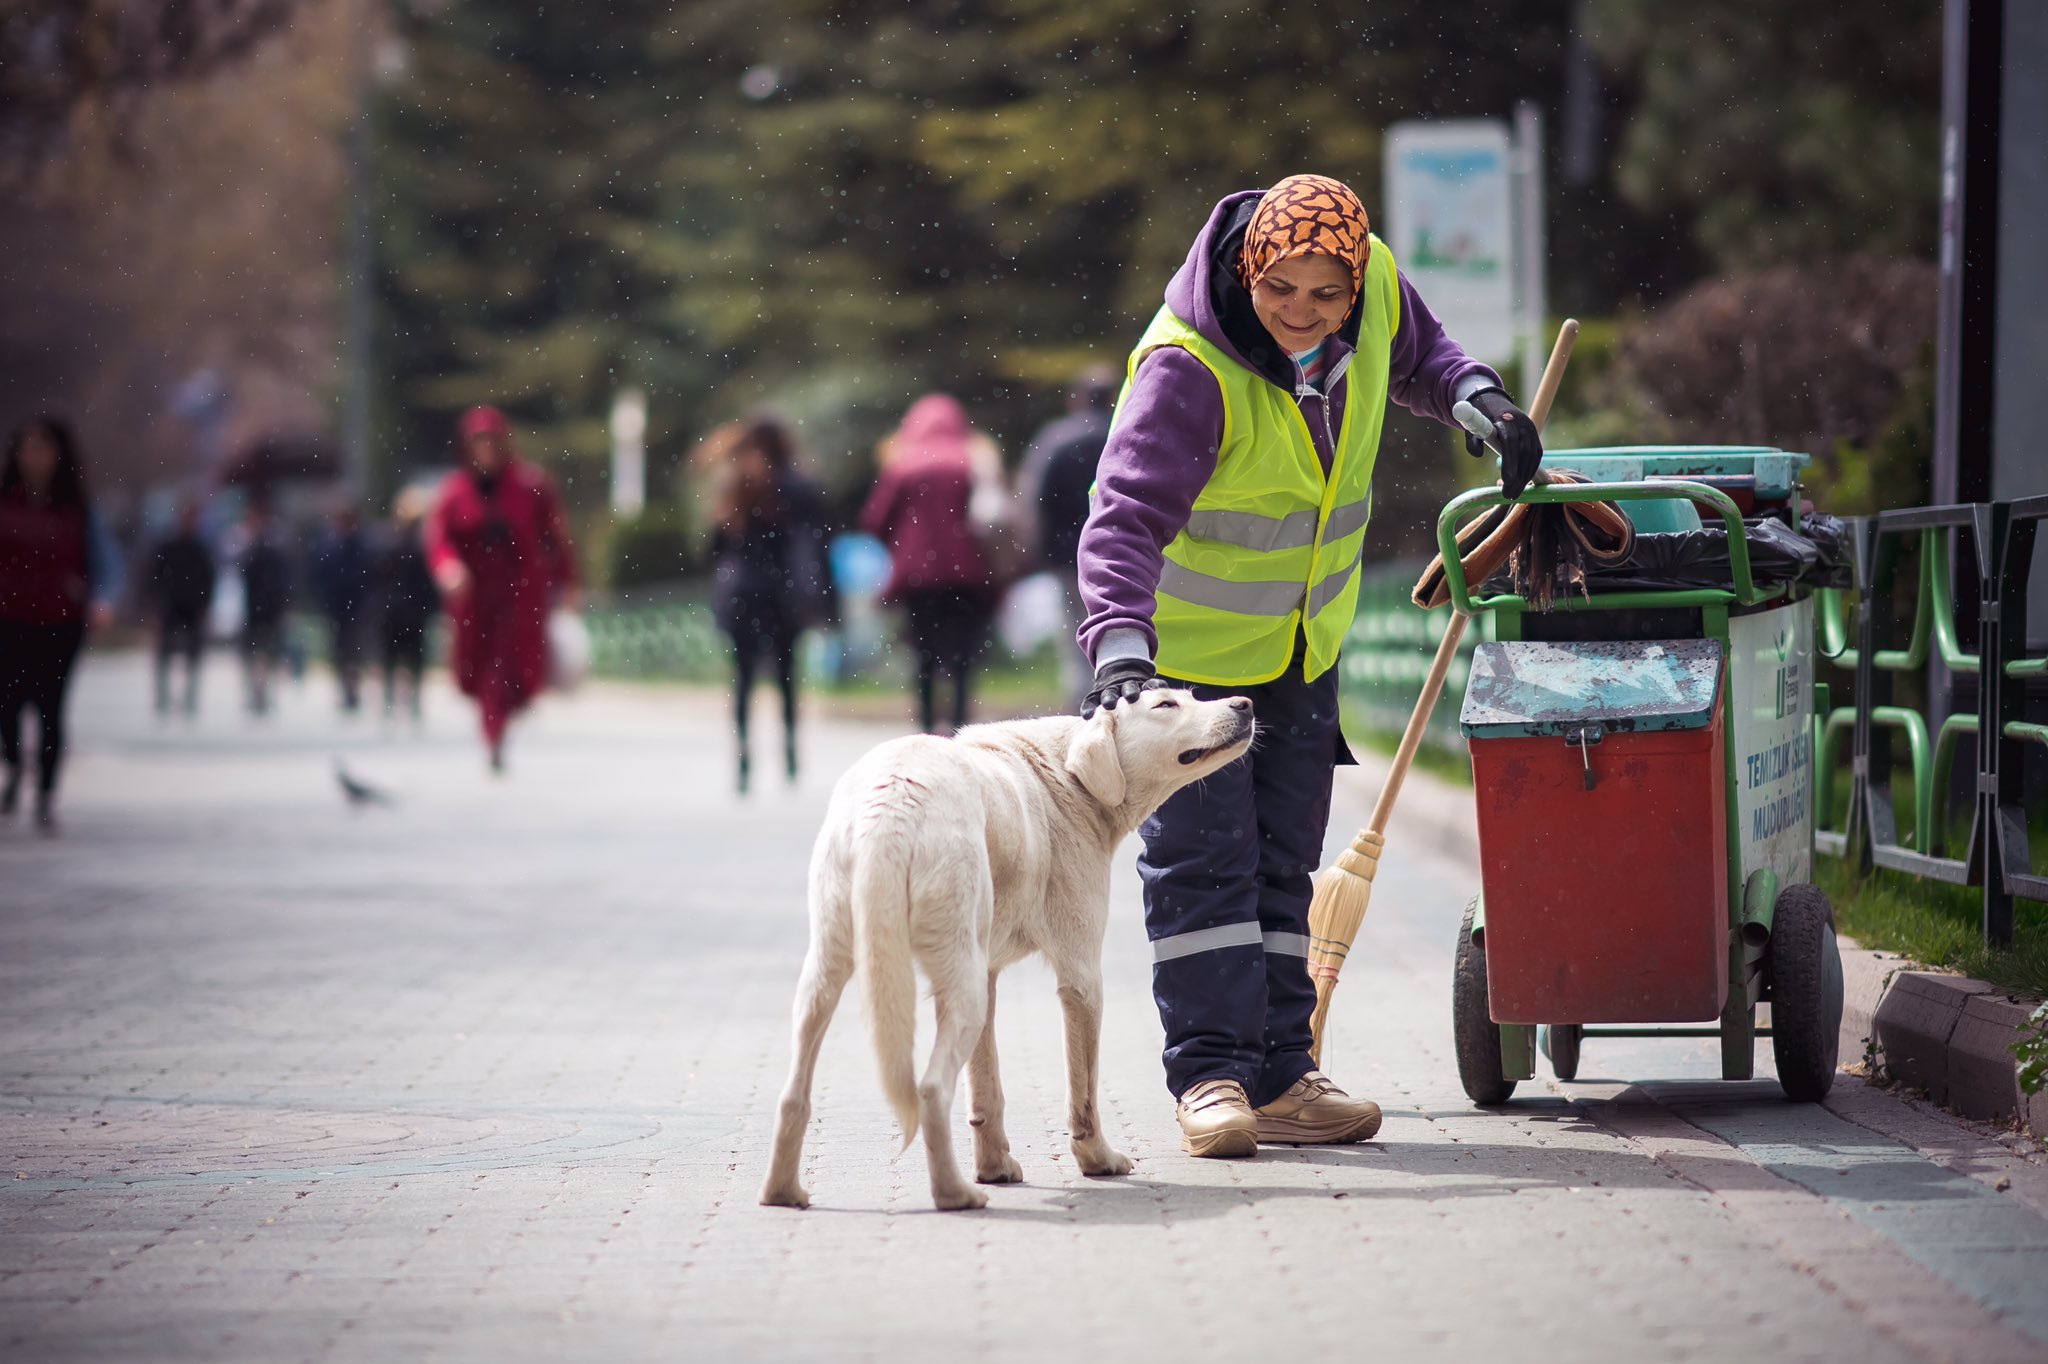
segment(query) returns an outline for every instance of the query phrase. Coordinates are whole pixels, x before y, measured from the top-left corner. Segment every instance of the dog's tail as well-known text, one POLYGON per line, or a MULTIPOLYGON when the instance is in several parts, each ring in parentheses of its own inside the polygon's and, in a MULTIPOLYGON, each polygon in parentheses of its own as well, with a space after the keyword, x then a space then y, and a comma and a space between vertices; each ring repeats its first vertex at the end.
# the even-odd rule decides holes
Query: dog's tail
POLYGON ((852 902, 856 947, 864 980, 868 1015, 884 1092, 899 1121, 906 1150, 919 1130, 919 1107, 915 1073, 915 1014, 917 997, 910 926, 909 859, 905 847, 885 840, 868 840, 856 855, 852 879, 852 902))

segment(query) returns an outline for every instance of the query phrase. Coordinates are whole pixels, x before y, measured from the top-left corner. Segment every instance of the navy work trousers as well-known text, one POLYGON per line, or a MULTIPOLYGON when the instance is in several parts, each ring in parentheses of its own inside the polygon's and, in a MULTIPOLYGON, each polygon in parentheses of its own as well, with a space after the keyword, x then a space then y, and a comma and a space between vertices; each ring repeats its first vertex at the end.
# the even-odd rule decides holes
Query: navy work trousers
POLYGON ((1235 688, 1176 682, 1206 699, 1243 695, 1253 699, 1258 736, 1251 754, 1174 795, 1140 829, 1145 848, 1140 860, 1147 928, 1154 952, 1154 992, 1165 1033, 1164 1061, 1168 1088, 1177 1098, 1195 1083, 1223 1077, 1241 1082, 1255 1107, 1272 1101, 1314 1067, 1309 1054, 1314 992, 1307 969, 1309 906, 1330 807, 1334 765, 1351 760, 1340 733, 1336 669, 1306 683, 1299 656, 1286 674, 1270 683, 1235 688))

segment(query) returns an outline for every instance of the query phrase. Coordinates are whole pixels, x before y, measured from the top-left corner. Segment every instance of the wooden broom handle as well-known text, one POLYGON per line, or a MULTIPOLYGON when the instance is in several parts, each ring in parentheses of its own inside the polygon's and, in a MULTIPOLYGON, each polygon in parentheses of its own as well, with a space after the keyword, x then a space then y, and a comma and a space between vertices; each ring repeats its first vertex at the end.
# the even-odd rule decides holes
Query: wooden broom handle
MULTIPOLYGON (((1456 611, 1446 628, 1366 828, 1376 835, 1383 835, 1402 785, 1421 742, 1470 618, 1456 611)), ((1540 432, 1545 424, 1576 342, 1580 324, 1574 319, 1566 319, 1561 327, 1527 414, 1540 432)))

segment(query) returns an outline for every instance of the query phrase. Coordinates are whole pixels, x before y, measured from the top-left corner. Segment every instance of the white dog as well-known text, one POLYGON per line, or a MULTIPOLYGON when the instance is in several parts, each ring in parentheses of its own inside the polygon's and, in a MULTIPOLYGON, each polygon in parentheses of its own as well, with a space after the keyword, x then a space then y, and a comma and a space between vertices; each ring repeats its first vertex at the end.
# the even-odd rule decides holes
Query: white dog
POLYGON ((862 968, 883 1084, 908 1143, 923 1130, 934 1202, 939 1209, 982 1208, 988 1196, 963 1180, 953 1155, 950 1114, 959 1072, 968 1061, 976 1180, 1002 1184, 1023 1178, 1005 1134, 992 1019, 996 973, 1036 950, 1053 966, 1066 1021, 1071 1148, 1087 1175, 1127 1175, 1131 1162, 1110 1147, 1098 1127, 1096 1092, 1102 992, 1100 967, 1112 853, 1169 795, 1244 755, 1255 728, 1248 698, 1201 702, 1185 690, 1155 689, 1086 720, 1064 717, 970 727, 951 740, 922 736, 891 740, 868 754, 839 781, 813 855, 810 874, 811 937, 795 1001, 793 1065, 780 1101, 773 1157, 760 1199, 764 1205, 809 1206, 798 1174, 814 1069, 824 1033, 856 962, 862 968), (914 1077, 915 964, 927 974, 936 1009, 936 1037, 921 1083, 914 1077))

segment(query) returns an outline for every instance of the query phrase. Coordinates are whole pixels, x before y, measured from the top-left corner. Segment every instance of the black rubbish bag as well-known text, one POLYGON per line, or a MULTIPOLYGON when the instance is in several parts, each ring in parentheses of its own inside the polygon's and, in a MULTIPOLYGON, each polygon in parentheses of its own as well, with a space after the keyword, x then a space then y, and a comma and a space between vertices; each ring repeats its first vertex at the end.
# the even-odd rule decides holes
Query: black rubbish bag
MULTIPOLYGON (((1733 573, 1725 525, 1716 524, 1684 532, 1638 533, 1628 562, 1588 572, 1588 586, 1597 592, 1707 588, 1733 589, 1733 573)), ((1816 515, 1805 518, 1798 533, 1774 517, 1758 517, 1743 524, 1753 581, 1760 583, 1799 583, 1813 587, 1845 587, 1851 585, 1845 529, 1837 517, 1816 515)))
MULTIPOLYGON (((1616 564, 1587 564, 1583 590, 1595 593, 1713 588, 1733 590, 1733 577, 1725 524, 1717 523, 1685 532, 1635 533, 1627 560, 1616 564)), ((1854 585, 1847 525, 1836 515, 1807 513, 1796 532, 1774 512, 1744 521, 1753 582, 1762 583, 1797 583, 1814 588, 1847 588, 1854 585)), ((1483 588, 1487 594, 1515 593, 1519 590, 1507 572, 1493 573, 1483 588)))

